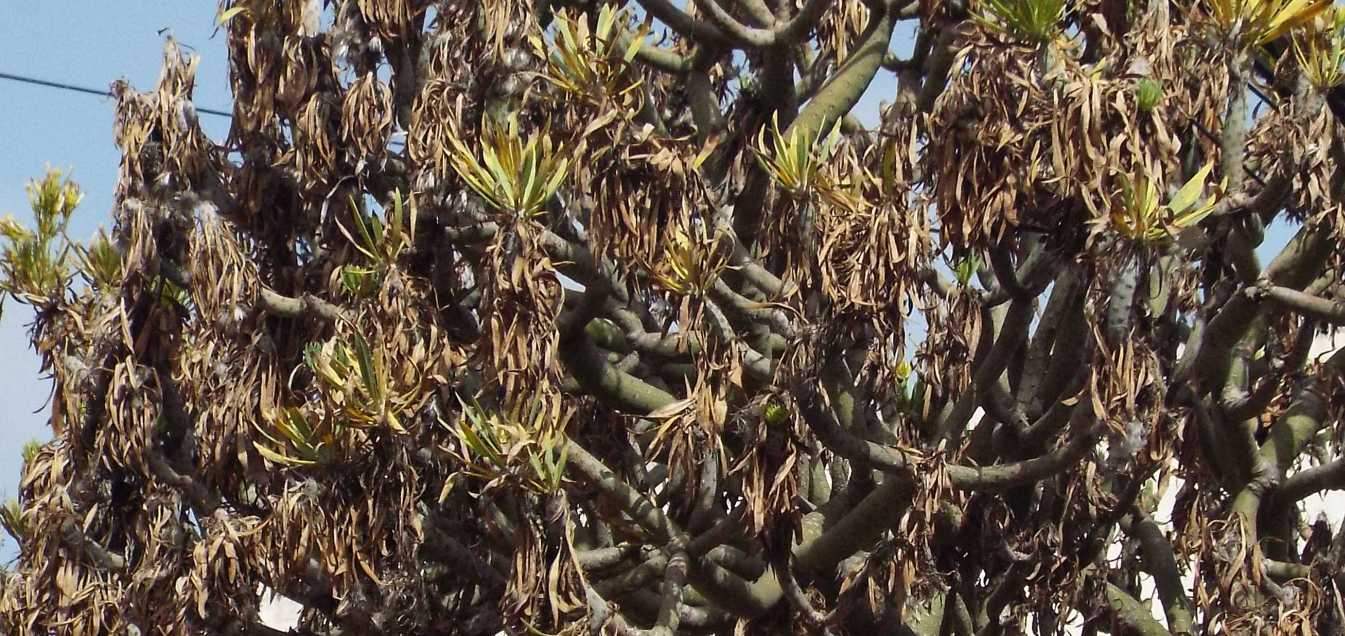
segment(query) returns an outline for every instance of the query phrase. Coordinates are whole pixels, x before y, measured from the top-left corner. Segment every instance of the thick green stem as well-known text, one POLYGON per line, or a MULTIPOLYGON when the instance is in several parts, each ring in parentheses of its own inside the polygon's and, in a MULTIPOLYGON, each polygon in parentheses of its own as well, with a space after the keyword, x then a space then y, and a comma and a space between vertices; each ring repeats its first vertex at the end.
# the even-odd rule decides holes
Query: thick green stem
POLYGON ((1285 507, 1323 490, 1345 490, 1345 459, 1337 459, 1329 463, 1303 470, 1287 478, 1275 492, 1275 500, 1285 507))
POLYGON ((889 2, 880 10, 874 11, 868 26, 849 56, 827 83, 820 88, 817 95, 804 108, 785 134, 786 139, 795 134, 801 134, 804 139, 815 138, 819 132, 826 129, 850 111, 868 88, 880 68, 890 43, 895 22, 896 11, 889 2))
POLYGON ((560 349, 560 358, 583 387, 604 401, 626 411, 643 415, 668 405, 677 400, 674 396, 651 385, 638 378, 617 369, 607 362, 604 355, 586 334, 582 334, 577 338, 562 345, 560 349))
POLYGON ((1298 314, 1337 326, 1345 325, 1345 304, 1335 300, 1314 295, 1286 287, 1273 285, 1266 285, 1262 287, 1249 288, 1248 293, 1255 298, 1267 300, 1298 314))
MULTIPOLYGON (((1205 391, 1220 391, 1227 378, 1233 352, 1238 343, 1253 326, 1263 306, 1246 294, 1236 294, 1224 304, 1201 332, 1197 350, 1193 355, 1191 368, 1196 373, 1205 391)), ((1265 278, 1269 284, 1299 290, 1305 287, 1316 277, 1325 263, 1332 242, 1324 229, 1308 225, 1300 230, 1266 269, 1265 278)), ((1183 363, 1179 363, 1179 369, 1184 369, 1183 363)))
POLYGON ((1123 589, 1111 583, 1106 583, 1106 599, 1110 607, 1113 617, 1120 623, 1140 636, 1173 636, 1165 627, 1151 616, 1150 610, 1123 589))
POLYGON ((1248 92, 1246 86, 1246 78, 1250 58, 1245 54, 1235 54, 1228 64, 1230 100, 1223 121, 1223 129, 1220 136, 1220 163, 1221 173, 1233 191, 1241 191, 1245 177, 1244 158, 1247 130, 1247 112, 1248 92))
POLYGON ((1010 306, 994 344, 976 369, 971 385, 956 401, 952 409, 939 426, 939 438, 949 441, 951 449, 957 447, 960 443, 967 424, 984 397, 988 395, 991 384, 996 382, 1007 366, 1013 353, 1022 345, 1032 318, 1033 303, 1029 300, 1015 300, 1010 306))
POLYGON ((1067 318, 1066 314, 1075 307, 1077 277, 1066 268, 1057 278, 1055 285, 1028 347, 1021 380, 1015 391, 1015 398, 1033 418, 1041 413, 1039 390, 1044 380, 1049 362, 1065 352, 1057 350, 1052 354, 1059 330, 1067 318))
POLYGON ((637 0, 647 13, 661 21, 683 37, 704 44, 725 44, 729 41, 724 33, 711 24, 695 19, 668 0, 637 0))
MULTIPOLYGON (((630 486, 599 460, 577 443, 571 441, 567 470, 578 479, 603 493, 662 545, 686 546, 691 542, 684 532, 674 524, 654 502, 630 486)), ((725 609, 741 616, 758 616, 773 607, 781 597, 780 586, 773 572, 769 571, 754 582, 745 581, 702 555, 691 560, 689 579, 700 593, 725 609)))
POLYGON ((1140 542, 1143 548, 1144 562, 1147 570, 1153 578, 1166 614, 1169 629, 1174 635, 1193 634, 1193 624, 1194 608, 1183 586, 1172 547, 1156 523, 1146 516, 1132 524, 1131 532, 1140 542))
POLYGON ((955 25, 949 24, 940 32, 928 61, 928 70, 917 100, 917 107, 922 114, 931 112, 937 99, 946 88, 955 55, 954 47, 956 36, 955 25))
MULTIPOLYGON (((1313 378, 1306 382, 1280 420, 1272 427, 1266 440, 1259 449, 1257 465, 1250 480, 1235 496, 1232 506, 1233 515, 1241 522, 1244 543, 1248 549, 1259 542, 1258 516, 1265 494, 1275 487, 1283 474, 1287 471, 1316 435, 1327 415, 1327 409, 1320 378, 1313 378)), ((1340 350, 1323 366, 1327 376, 1337 374, 1345 364, 1345 350, 1340 350)))
POLYGON ((915 489, 914 477, 889 476, 847 514, 812 541, 796 547, 794 551, 795 565, 802 570, 818 574, 829 572, 841 561, 876 540, 883 533, 895 525, 905 513, 912 501, 915 489))

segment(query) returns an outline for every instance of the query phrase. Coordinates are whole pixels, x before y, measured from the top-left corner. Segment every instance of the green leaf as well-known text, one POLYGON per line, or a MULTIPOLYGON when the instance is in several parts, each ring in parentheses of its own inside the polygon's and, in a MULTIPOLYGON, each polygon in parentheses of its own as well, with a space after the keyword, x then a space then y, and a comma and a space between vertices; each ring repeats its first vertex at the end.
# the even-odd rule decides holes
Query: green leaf
POLYGON ((247 7, 235 7, 222 11, 217 18, 217 25, 223 25, 239 15, 247 12, 247 7))
POLYGON ((564 474, 564 470, 567 465, 570 446, 566 438, 560 448, 555 465, 555 482, 552 486, 553 490, 559 488, 560 483, 563 479, 564 474))
POLYGON ((307 466, 316 465, 315 461, 297 458, 274 451, 263 445, 254 441, 254 446, 258 452, 262 454, 265 458, 273 462, 285 465, 296 466, 307 466))
POLYGON ((1162 98, 1163 94, 1162 84, 1154 79, 1144 78, 1137 82, 1136 89, 1136 100, 1137 108, 1143 112, 1149 112, 1156 108, 1162 98))
POLYGON ((977 254, 971 254, 958 261, 955 266, 954 272, 959 285, 966 286, 970 283, 972 277, 980 267, 980 260, 977 254))
POLYGON ((22 456, 24 464, 28 464, 31 463, 40 451, 42 446, 37 440, 28 440, 22 448, 22 456))
POLYGON ((359 334, 355 334, 353 340, 357 362, 357 366, 369 395, 377 401, 381 401, 382 393, 373 355, 367 341, 359 334))
POLYGON ((1205 180, 1213 168, 1213 162, 1207 164, 1188 180, 1174 196, 1168 206, 1175 213, 1180 215, 1195 205, 1205 186, 1205 180))
MULTIPOLYGON (((482 148, 482 158, 487 169, 491 173, 496 190, 502 195, 501 200, 508 209, 517 206, 518 199, 515 195, 513 180, 515 176, 506 172, 495 150, 488 145, 482 148)), ((520 210, 510 210, 516 212, 520 210)))

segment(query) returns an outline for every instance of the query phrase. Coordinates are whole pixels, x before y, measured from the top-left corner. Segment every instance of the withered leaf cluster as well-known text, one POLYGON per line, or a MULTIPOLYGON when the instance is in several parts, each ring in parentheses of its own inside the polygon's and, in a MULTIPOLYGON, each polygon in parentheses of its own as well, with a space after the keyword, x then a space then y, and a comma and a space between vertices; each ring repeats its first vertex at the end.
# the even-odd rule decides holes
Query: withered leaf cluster
POLYGON ((110 231, 79 243, 65 231, 82 193, 55 171, 30 185, 33 218, 0 221, 0 292, 36 312, 29 335, 51 385, 50 441, 25 447, 19 495, 0 510, 20 557, 0 578, 0 631, 9 634, 278 634, 259 615, 273 592, 300 604, 299 634, 670 634, 1338 633, 1345 628, 1345 529, 1304 513, 1306 499, 1345 486, 1341 449, 1345 354, 1328 344, 1344 318, 1341 247, 1345 235, 1344 12, 1312 0, 306 0, 224 0, 215 15, 227 44, 234 117, 226 139, 204 135, 192 104, 196 59, 169 40, 159 83, 147 91, 117 84, 114 138, 122 153, 110 231), (875 117, 856 109, 867 90, 884 99, 875 117))

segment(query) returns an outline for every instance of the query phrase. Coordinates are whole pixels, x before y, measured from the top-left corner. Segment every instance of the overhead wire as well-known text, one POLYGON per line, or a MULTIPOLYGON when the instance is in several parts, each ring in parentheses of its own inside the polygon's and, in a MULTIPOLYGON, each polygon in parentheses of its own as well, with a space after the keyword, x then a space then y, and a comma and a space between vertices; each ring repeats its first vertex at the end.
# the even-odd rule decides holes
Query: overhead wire
MULTIPOLYGON (((8 73, 0 71, 0 79, 8 80, 51 88, 108 97, 115 97, 111 91, 95 89, 77 85, 8 73)), ((196 107, 195 111, 199 113, 231 118, 231 113, 215 109, 196 107)))
MULTIPOLYGON (((0 79, 87 94, 108 97, 115 97, 111 91, 97 89, 61 82, 52 81, 39 78, 9 73, 0 71, 0 79)), ((197 113, 212 115, 232 119, 232 113, 216 109, 195 107, 197 113)), ((396 145, 404 145, 403 141, 393 140, 389 143, 396 145)))

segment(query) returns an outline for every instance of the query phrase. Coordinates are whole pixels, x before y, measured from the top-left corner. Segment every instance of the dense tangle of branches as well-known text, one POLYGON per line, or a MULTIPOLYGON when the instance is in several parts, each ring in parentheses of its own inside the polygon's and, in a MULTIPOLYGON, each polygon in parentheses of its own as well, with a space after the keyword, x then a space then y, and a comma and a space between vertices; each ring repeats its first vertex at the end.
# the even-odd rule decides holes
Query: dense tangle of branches
POLYGON ((31 186, 35 223, 3 222, 3 292, 36 310, 31 340, 52 382, 51 441, 26 448, 20 494, 0 515, 21 553, 0 584, 0 631, 12 634, 277 634, 257 617, 267 589, 301 603, 299 634, 690 633, 1339 633, 1345 534, 1303 514, 1303 499, 1345 485, 1339 450, 1343 353, 1312 348, 1345 319, 1340 297, 1344 143, 1337 118, 1345 13, 1305 0, 689 0, 351 0, 299 2, 228 0, 219 9, 235 103, 227 139, 207 138, 192 109, 195 62, 170 41, 156 88, 115 87, 120 170, 111 234, 72 244, 64 233, 80 191, 55 173, 31 186), (1270 226, 1294 234, 1269 263, 1256 256, 1270 226), (852 112, 871 86, 886 100, 875 123, 852 112), (1157 507, 1175 489, 1172 513, 1157 507))

